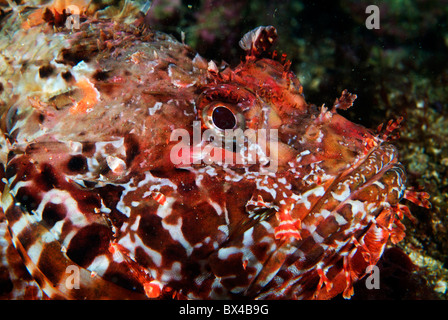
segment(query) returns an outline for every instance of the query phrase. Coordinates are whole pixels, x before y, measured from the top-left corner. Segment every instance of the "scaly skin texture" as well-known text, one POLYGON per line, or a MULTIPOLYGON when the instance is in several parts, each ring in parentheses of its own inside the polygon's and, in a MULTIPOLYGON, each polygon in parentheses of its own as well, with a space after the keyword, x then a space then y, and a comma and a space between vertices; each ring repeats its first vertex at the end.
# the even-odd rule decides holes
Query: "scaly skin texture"
MULTIPOLYGON (((190 48, 167 35, 151 31, 138 20, 133 25, 87 15, 77 31, 37 21, 23 26, 23 20, 12 17, 2 30, 1 119, 2 210, 2 269, 6 275, 3 296, 7 298, 125 299, 170 298, 220 299, 224 298, 327 299, 341 293, 348 298, 353 294, 353 283, 364 276, 368 266, 376 264, 389 240, 396 244, 405 234, 400 219, 409 211, 398 202, 404 197, 425 205, 425 195, 406 191, 404 171, 397 158, 396 149, 385 141, 397 123, 390 123, 381 135, 346 120, 336 112, 351 106, 356 96, 344 92, 331 109, 307 104, 296 76, 289 70, 290 62, 264 57, 276 36, 274 27, 261 27, 247 34, 240 43, 248 55, 237 67, 219 66, 196 55, 190 48), (200 161, 209 142, 203 140, 199 146, 172 138, 172 132, 180 129, 194 137, 197 122, 201 131, 223 135, 213 111, 217 106, 230 110, 235 116, 235 126, 243 130, 277 130, 278 140, 269 136, 265 146, 258 141, 258 148, 267 147, 268 161, 229 163, 200 161), (16 276, 19 272, 17 251, 32 277, 16 276), (184 147, 180 163, 172 161, 172 154, 179 146, 184 147)), ((223 145, 217 152, 244 160, 245 154, 223 145)), ((245 151, 245 144, 236 141, 236 149, 245 151)), ((22 11, 22 19, 34 13, 22 11)))

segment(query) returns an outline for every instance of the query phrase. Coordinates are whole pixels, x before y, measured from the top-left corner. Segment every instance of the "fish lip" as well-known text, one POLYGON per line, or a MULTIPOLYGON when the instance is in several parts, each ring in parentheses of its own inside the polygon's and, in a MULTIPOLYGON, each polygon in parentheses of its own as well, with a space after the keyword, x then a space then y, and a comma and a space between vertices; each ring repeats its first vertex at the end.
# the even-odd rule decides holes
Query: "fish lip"
POLYGON ((403 198, 406 187, 406 173, 404 167, 398 160, 398 152, 394 145, 387 143, 383 143, 371 149, 369 153, 363 158, 357 166, 350 168, 334 181, 332 185, 326 190, 324 197, 330 197, 341 201, 334 211, 336 211, 349 201, 361 201, 367 204, 376 203, 382 207, 388 204, 392 206, 396 205, 403 198), (337 191, 343 191, 342 194, 337 191))
MULTIPOLYGON (((319 185, 307 192, 314 195, 320 193, 316 202, 307 209, 307 215, 302 217, 302 225, 313 221, 316 215, 322 214, 325 212, 332 215, 341 215, 340 211, 347 204, 353 205, 362 203, 365 213, 371 215, 375 215, 379 214, 381 208, 388 206, 394 206, 403 198, 406 188, 405 186, 406 178, 404 167, 398 162, 397 155, 397 149, 393 145, 385 143, 374 147, 364 156, 353 165, 340 174, 327 186, 319 185)), ((308 200, 301 197, 297 204, 308 200)))

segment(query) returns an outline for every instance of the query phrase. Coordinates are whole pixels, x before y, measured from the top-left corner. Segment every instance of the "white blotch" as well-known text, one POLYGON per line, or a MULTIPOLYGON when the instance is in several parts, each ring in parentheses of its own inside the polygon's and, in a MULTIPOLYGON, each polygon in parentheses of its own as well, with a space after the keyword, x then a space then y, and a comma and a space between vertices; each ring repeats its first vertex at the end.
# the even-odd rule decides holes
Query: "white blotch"
POLYGON ((324 240, 325 239, 316 232, 315 231, 312 235, 313 238, 316 243, 319 244, 323 242, 324 240))
POLYGON ((221 248, 218 252, 218 257, 220 260, 224 260, 228 259, 229 256, 233 254, 238 253, 242 250, 241 249, 237 247, 227 247, 225 248, 221 248))
POLYGON ((243 239, 243 246, 247 247, 251 247, 254 243, 253 238, 253 228, 249 228, 244 234, 243 239))
POLYGON ((343 189, 341 194, 335 193, 336 192, 331 192, 332 195, 334 199, 341 202, 345 200, 349 197, 351 192, 350 193, 350 188, 345 184, 343 184, 343 189))
MULTIPOLYGON (((97 275, 102 276, 107 270, 109 266, 109 260, 107 256, 105 255, 98 255, 87 268, 88 270, 96 273, 97 275)), ((123 261, 121 257, 120 259, 116 260, 114 258, 114 261, 119 262, 123 261)))
POLYGON ((106 160, 107 164, 113 173, 118 174, 119 174, 123 173, 126 169, 126 163, 121 159, 117 157, 108 155, 107 157, 106 155, 106 160))
POLYGON ((148 109, 149 115, 153 116, 156 112, 160 110, 163 105, 163 103, 161 102, 156 102, 153 107, 149 108, 148 109))
POLYGON ((209 200, 209 204, 213 207, 218 215, 218 216, 222 216, 221 215, 223 211, 222 208, 218 203, 214 202, 211 200, 209 200))
POLYGON ((336 212, 332 215, 334 216, 336 221, 338 224, 339 225, 344 225, 348 223, 348 222, 343 216, 336 212))
POLYGON ((190 255, 193 249, 191 245, 185 238, 182 231, 182 219, 183 218, 179 217, 175 225, 166 223, 166 222, 162 220, 162 226, 169 232, 172 239, 180 243, 185 249, 187 253, 187 255, 190 255))
POLYGON ((138 229, 141 218, 141 217, 139 214, 136 218, 135 222, 134 223, 130 228, 132 231, 137 231, 138 229))
POLYGON ((308 198, 311 195, 315 195, 313 196, 319 197, 323 196, 325 194, 325 190, 323 186, 319 186, 315 188, 310 190, 309 190, 302 194, 300 200, 296 203, 303 203, 308 211, 311 207, 311 204, 308 198))
POLYGON ((182 274, 181 272, 182 268, 182 264, 179 262, 174 262, 171 267, 171 269, 164 269, 162 274, 160 278, 160 281, 164 282, 168 282, 173 280, 177 281, 182 280, 182 274))

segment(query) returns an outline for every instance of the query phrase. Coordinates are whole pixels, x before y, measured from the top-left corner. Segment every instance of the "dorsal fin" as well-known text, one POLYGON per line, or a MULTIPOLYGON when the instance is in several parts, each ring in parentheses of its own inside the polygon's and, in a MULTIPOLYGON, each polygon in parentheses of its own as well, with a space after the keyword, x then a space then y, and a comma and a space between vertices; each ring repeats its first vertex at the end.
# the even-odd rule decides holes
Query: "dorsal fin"
POLYGON ((267 51, 273 44, 277 38, 277 33, 276 29, 272 26, 260 26, 246 33, 243 37, 239 42, 240 47, 245 50, 248 57, 256 57, 260 56, 263 52, 267 51))

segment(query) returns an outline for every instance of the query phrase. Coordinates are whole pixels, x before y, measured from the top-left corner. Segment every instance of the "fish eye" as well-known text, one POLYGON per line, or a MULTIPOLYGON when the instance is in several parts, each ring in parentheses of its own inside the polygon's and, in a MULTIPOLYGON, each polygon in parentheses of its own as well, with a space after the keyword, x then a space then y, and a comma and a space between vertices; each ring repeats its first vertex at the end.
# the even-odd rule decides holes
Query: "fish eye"
POLYGON ((237 120, 234 114, 230 109, 223 105, 216 105, 213 110, 212 115, 212 123, 219 129, 223 130, 230 129, 234 129, 237 123, 237 120))
POLYGON ((258 109, 257 101, 257 97, 247 90, 238 86, 231 84, 222 84, 220 85, 214 85, 204 89, 197 99, 196 103, 199 114, 202 121, 203 129, 209 129, 217 135, 222 137, 226 136, 227 130, 236 130, 240 129, 244 131, 248 123, 246 117, 252 120, 252 116, 257 113, 258 109))
POLYGON ((202 109, 202 118, 204 122, 205 127, 212 130, 216 132, 216 134, 224 136, 226 130, 238 129, 239 128, 244 130, 245 126, 245 122, 244 115, 240 112, 234 104, 220 101, 215 101, 210 103, 202 109))

